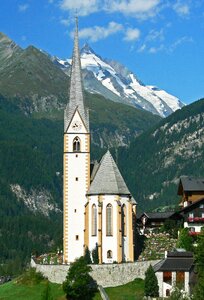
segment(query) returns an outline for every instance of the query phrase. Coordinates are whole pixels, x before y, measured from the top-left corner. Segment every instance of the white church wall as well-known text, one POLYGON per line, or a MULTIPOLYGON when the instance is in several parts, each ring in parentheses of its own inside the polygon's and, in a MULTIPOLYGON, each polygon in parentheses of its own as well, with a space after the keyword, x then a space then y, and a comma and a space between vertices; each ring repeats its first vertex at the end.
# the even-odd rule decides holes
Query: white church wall
POLYGON ((84 252, 84 230, 85 226, 84 221, 84 206, 87 200, 86 197, 88 177, 88 168, 87 163, 89 163, 89 155, 87 147, 87 135, 85 134, 86 130, 80 117, 77 110, 68 129, 68 139, 66 139, 65 150, 67 153, 66 154, 65 164, 67 164, 67 173, 63 175, 66 176, 68 182, 65 188, 67 188, 67 194, 64 209, 64 213, 68 212, 68 216, 65 223, 68 223, 68 241, 65 247, 68 251, 68 261, 71 262, 75 260, 78 257, 82 256, 84 252), (79 137, 80 141, 80 152, 73 152, 73 141, 75 137, 79 137), (80 125, 78 129, 74 131, 73 126, 77 121, 80 125))
POLYGON ((69 199, 72 199, 68 203, 68 234, 69 256, 69 261, 73 261, 76 257, 80 257, 83 253, 84 237, 84 210, 83 208, 86 202, 85 192, 86 190, 86 180, 84 179, 85 175, 84 174, 86 169, 86 165, 85 158, 86 154, 78 154, 77 159, 74 154, 71 155, 74 156, 69 158, 69 169, 72 170, 72 174, 69 178, 69 185, 68 189, 69 193, 69 199), (81 167, 79 169, 76 168, 76 165, 81 167), (76 239, 78 235, 78 240, 76 239))

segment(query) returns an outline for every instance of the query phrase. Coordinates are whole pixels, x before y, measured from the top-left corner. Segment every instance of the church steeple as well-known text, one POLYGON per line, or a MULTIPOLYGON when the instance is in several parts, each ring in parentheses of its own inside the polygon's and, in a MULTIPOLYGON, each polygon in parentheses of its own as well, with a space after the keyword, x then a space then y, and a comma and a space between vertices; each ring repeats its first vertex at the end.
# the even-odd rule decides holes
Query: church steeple
POLYGON ((80 53, 79 49, 78 28, 78 19, 76 16, 76 23, 74 39, 74 45, 72 59, 71 76, 70 80, 70 84, 69 101, 67 105, 65 110, 64 121, 64 129, 66 133, 66 131, 70 123, 74 113, 76 109, 77 109, 88 131, 89 129, 89 121, 88 110, 85 110, 84 104, 83 93, 82 77, 81 72, 81 68, 80 53))

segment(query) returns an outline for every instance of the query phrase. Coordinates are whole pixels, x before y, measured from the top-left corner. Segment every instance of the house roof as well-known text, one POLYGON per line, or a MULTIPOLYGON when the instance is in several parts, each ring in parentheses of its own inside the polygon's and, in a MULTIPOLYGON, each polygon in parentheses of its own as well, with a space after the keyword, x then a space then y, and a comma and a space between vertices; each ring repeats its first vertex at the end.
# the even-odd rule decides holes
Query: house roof
POLYGON ((178 188, 178 195, 182 195, 183 191, 203 191, 204 193, 204 178, 197 178, 186 176, 181 176, 178 188))
MULTIPOLYGON (((108 150, 104 156, 102 158, 94 177, 89 190, 88 195, 99 194, 110 194, 123 195, 127 195, 131 197, 131 195, 119 170, 109 150, 108 150)), ((132 197, 131 199, 135 201, 132 197)))
POLYGON ((187 213, 192 210, 196 207, 200 205, 202 203, 204 203, 204 197, 202 197, 202 198, 196 201, 195 201, 189 205, 181 209, 178 213, 179 214, 183 214, 187 213))
POLYGON ((149 219, 164 219, 164 220, 168 218, 174 214, 174 212, 170 211, 172 212, 144 212, 137 218, 141 219, 144 215, 145 216, 149 219))
POLYGON ((76 17, 76 26, 74 40, 74 45, 72 59, 71 75, 70 79, 70 83, 69 102, 66 107, 64 114, 64 130, 66 131, 69 125, 76 110, 77 109, 88 131, 89 129, 89 119, 88 112, 85 108, 84 106, 83 91, 82 79, 81 70, 81 65, 79 49, 78 32, 78 20, 76 17))
POLYGON ((193 256, 192 252, 188 251, 178 251, 179 249, 176 251, 171 251, 167 253, 167 257, 169 258, 170 257, 185 257, 183 258, 188 257, 193 257, 193 256))
POLYGON ((190 252, 182 252, 174 251, 176 252, 172 252, 168 253, 167 258, 164 259, 158 263, 153 267, 155 272, 170 271, 190 271, 194 264, 193 254, 190 252))

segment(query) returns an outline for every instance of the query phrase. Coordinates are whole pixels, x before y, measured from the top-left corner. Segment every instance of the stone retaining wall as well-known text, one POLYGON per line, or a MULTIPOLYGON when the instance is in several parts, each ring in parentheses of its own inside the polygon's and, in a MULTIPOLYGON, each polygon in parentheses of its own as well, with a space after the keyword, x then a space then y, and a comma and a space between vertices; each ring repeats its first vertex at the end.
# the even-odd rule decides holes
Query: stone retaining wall
MULTIPOLYGON (((146 261, 130 263, 116 264, 91 265, 92 269, 91 276, 97 281, 98 285, 105 287, 112 287, 122 285, 134 280, 136 278, 140 278, 144 279, 145 272, 151 263, 153 267, 159 260, 153 261, 146 261)), ((40 272, 52 282, 61 284, 65 279, 70 265, 46 265, 36 264, 32 258, 31 260, 31 267, 36 268, 36 271, 40 272)))

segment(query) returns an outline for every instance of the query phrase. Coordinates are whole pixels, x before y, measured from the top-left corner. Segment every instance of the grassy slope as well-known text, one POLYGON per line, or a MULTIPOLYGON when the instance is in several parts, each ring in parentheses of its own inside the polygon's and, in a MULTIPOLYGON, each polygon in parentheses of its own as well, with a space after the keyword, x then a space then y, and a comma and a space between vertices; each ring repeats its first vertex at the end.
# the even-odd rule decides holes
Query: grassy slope
POLYGON ((144 296, 144 280, 138 278, 133 281, 125 285, 116 287, 106 288, 105 290, 111 300, 133 300, 137 299, 138 300, 142 300, 144 296))
MULTIPOLYGON (((38 284, 18 284, 13 281, 0 286, 0 300, 28 300, 26 299, 33 300, 41 300, 46 299, 45 296, 48 283, 49 285, 49 299, 56 300, 65 300, 66 298, 61 286, 61 285, 48 282, 45 280, 38 284)), ((141 279, 135 279, 134 281, 122 286, 107 288, 105 290, 108 295, 110 300, 142 300, 144 296, 144 281, 141 279)), ((92 300, 101 300, 100 294, 98 292, 92 300)))
MULTIPOLYGON (((46 299, 59 300, 66 300, 66 298, 61 285, 48 282, 45 279, 44 281, 38 284, 18 284, 13 281, 0 286, 0 300, 14 300, 12 299, 19 300, 42 300, 46 299), (49 284, 49 295, 47 299, 45 296, 46 294, 47 284, 49 284)), ((98 293, 97 293, 94 298, 93 300, 101 300, 100 294, 98 293)))
MULTIPOLYGON (((0 300, 9 300, 13 299, 18 300, 28 300, 26 299, 33 300, 39 300, 44 299, 44 297, 46 289, 47 282, 45 281, 35 285, 34 285, 17 284, 13 282, 8 283, 1 286, 0 287, 0 300)), ((50 293, 53 298, 53 300, 60 300, 65 299, 63 290, 62 289, 60 285, 49 283, 50 289, 50 293)))

